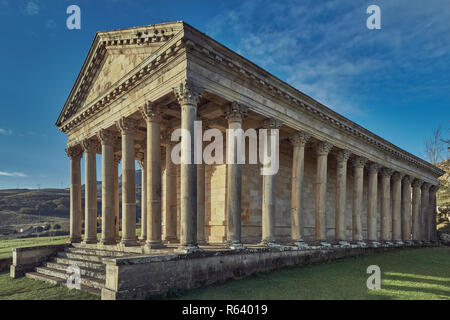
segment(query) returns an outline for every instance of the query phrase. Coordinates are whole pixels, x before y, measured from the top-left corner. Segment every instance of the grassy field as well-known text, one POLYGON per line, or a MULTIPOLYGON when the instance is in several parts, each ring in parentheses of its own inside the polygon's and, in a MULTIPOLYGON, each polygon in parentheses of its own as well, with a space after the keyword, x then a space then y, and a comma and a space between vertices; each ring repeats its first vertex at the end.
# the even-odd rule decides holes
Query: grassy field
POLYGON ((237 281, 233 281, 220 285, 215 285, 190 291, 176 298, 181 299, 259 299, 263 300, 278 299, 450 299, 450 247, 435 248, 409 249, 381 254, 349 258, 332 262, 307 266, 294 267, 263 274, 259 274, 237 281), (381 278, 382 282, 380 290, 367 290, 366 281, 369 275, 365 273, 369 265, 378 265, 381 269, 381 278))
POLYGON ((69 290, 66 286, 48 284, 44 282, 30 279, 24 277, 17 279, 11 279, 8 273, 0 273, 0 300, 90 300, 99 299, 97 296, 77 290, 69 290))
MULTIPOLYGON (((288 268, 268 273, 254 275, 244 279, 192 290, 170 298, 173 299, 223 299, 227 300, 236 299, 259 299, 263 300, 280 299, 416 299, 420 300, 435 299, 450 299, 450 247, 407 249, 380 254, 356 257, 326 263, 288 268), (368 290, 366 286, 367 275, 366 270, 369 265, 378 265, 381 269, 381 276, 382 282, 380 290, 368 290)), ((55 286, 25 278, 11 280, 8 273, 2 273, 0 277, 0 299, 96 299, 96 297, 86 293, 68 289, 62 286, 55 286)), ((61 238, 48 241, 67 241, 61 238)))
MULTIPOLYGON (((12 257, 12 249, 14 248, 35 246, 56 244, 60 244, 68 242, 70 236, 66 235, 65 236, 45 237, 38 237, 19 239, 4 240, 0 240, 0 258, 12 257)), ((139 238, 141 229, 137 227, 136 233, 139 238)), ((102 235, 99 232, 96 237, 100 240, 102 235)))
POLYGON ((12 256, 12 249, 14 248, 25 247, 45 245, 56 244, 60 244, 64 243, 68 241, 69 237, 67 234, 66 236, 44 237, 39 237, 19 239, 5 240, 0 241, 0 258, 4 258, 12 256))

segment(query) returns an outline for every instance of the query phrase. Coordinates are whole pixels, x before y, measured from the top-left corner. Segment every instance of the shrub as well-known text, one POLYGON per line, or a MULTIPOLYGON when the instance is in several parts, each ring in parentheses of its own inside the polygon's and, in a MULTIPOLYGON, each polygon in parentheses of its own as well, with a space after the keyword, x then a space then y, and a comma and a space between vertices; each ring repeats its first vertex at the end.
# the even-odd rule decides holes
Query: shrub
POLYGON ((61 226, 59 224, 55 224, 54 226, 53 224, 53 229, 56 230, 61 229, 61 226))

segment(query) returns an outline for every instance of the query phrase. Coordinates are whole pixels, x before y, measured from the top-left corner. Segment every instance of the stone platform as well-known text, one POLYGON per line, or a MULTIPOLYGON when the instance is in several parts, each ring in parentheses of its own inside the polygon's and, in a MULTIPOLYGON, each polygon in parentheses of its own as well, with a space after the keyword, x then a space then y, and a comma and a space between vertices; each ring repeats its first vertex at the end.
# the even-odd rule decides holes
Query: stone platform
POLYGON ((342 258, 412 247, 436 246, 438 243, 418 243, 414 243, 332 244, 312 245, 299 247, 292 245, 276 245, 269 247, 250 243, 240 250, 231 250, 219 245, 209 245, 201 246, 201 251, 186 254, 176 252, 177 245, 169 245, 163 249, 148 250, 144 246, 132 247, 124 247, 113 245, 106 246, 98 244, 71 244, 14 249, 11 270, 11 277, 15 278, 25 275, 30 278, 56 284, 65 285, 70 274, 67 269, 71 266, 80 267, 81 279, 81 289, 100 296, 105 300, 128 299, 145 299, 170 293, 182 291, 229 280, 242 278, 257 272, 264 272, 290 266, 329 261, 342 258))

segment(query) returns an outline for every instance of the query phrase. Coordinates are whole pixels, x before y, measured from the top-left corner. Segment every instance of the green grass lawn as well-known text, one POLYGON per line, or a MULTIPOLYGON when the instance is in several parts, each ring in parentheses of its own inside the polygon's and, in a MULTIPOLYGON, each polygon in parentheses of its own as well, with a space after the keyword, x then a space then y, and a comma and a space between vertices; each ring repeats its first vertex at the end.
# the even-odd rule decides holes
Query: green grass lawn
POLYGON ((96 296, 79 290, 70 290, 66 287, 61 285, 53 285, 40 281, 29 279, 24 277, 17 279, 11 279, 8 273, 0 273, 0 300, 87 300, 100 299, 96 296))
MULTIPOLYGON (((65 236, 45 237, 38 237, 18 239, 4 240, 0 240, 0 258, 4 258, 11 257, 13 248, 26 247, 57 244, 62 244, 68 242, 70 236, 66 235, 65 236)), ((141 236, 140 235, 141 228, 136 229, 137 236, 141 236)), ((96 237, 100 240, 102 235, 99 232, 96 237)))
POLYGON ((237 281, 231 281, 221 285, 215 285, 186 292, 185 294, 174 298, 181 299, 259 299, 265 300, 274 299, 450 299, 450 247, 443 247, 439 248, 407 249, 380 254, 348 258, 327 263, 305 266, 294 267, 263 274, 259 274, 237 281), (368 265, 378 265, 381 270, 381 290, 370 290, 365 286, 368 276, 366 272, 368 265))

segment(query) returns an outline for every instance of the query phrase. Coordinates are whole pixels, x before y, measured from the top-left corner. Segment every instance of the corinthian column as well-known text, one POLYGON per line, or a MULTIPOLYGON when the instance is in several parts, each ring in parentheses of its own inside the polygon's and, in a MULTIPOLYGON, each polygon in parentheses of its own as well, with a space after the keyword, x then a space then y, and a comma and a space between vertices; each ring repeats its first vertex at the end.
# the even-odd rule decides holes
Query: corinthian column
POLYGON ((81 182, 81 172, 80 161, 83 153, 80 146, 73 146, 69 147, 65 150, 70 160, 70 243, 76 243, 81 242, 82 216, 81 182))
POLYGON ((352 228, 352 237, 353 241, 361 243, 363 241, 362 226, 361 218, 363 199, 363 189, 364 169, 367 159, 363 157, 355 157, 352 162, 354 169, 354 180, 353 193, 352 228))
POLYGON ((424 241, 428 241, 428 221, 427 216, 428 218, 429 197, 429 190, 431 185, 430 184, 426 182, 422 184, 421 191, 421 214, 420 212, 421 218, 421 239, 424 241))
POLYGON ((147 209, 148 213, 147 226, 147 239, 146 246, 151 249, 161 248, 164 247, 162 240, 162 229, 161 196, 162 192, 161 175, 161 144, 160 137, 161 133, 160 128, 160 120, 161 122, 159 107, 154 103, 148 102, 141 108, 141 112, 147 123, 147 180, 147 209))
POLYGON ((92 243, 97 243, 97 185, 96 162, 96 153, 99 148, 97 140, 93 139, 86 139, 81 143, 85 153, 85 236, 83 242, 87 244, 92 243))
POLYGON ((235 249, 243 248, 241 241, 241 215, 242 207, 241 203, 242 193, 242 164, 239 163, 240 155, 246 150, 238 149, 238 147, 243 145, 242 122, 248 109, 234 101, 228 108, 226 115, 228 121, 227 140, 227 173, 226 196, 227 237, 227 244, 230 248, 235 249), (240 138, 242 142, 238 142, 240 138))
POLYGON ((101 243, 105 245, 115 244, 114 215, 115 217, 114 202, 114 186, 113 157, 113 145, 114 135, 111 131, 102 129, 97 135, 102 145, 102 232, 101 243))
POLYGON ((166 177, 165 184, 165 238, 164 240, 168 243, 173 243, 177 242, 177 187, 176 180, 177 176, 176 167, 171 158, 172 150, 174 146, 175 142, 171 141, 171 132, 166 132, 164 136, 166 145, 165 148, 165 173, 166 177))
POLYGON ((392 202, 392 240, 399 244, 403 243, 401 241, 401 181, 404 175, 396 171, 392 177, 393 179, 393 188, 392 193, 393 197, 392 202))
POLYGON ((301 131, 295 133, 289 138, 293 146, 292 180, 291 199, 291 237, 294 244, 301 247, 305 246, 303 239, 303 196, 304 174, 304 156, 305 146, 310 136, 309 134, 301 131))
POLYGON ((120 215, 119 214, 120 212, 119 207, 120 203, 119 198, 119 178, 118 169, 121 157, 121 155, 115 154, 114 157, 114 167, 113 171, 114 177, 114 208, 115 216, 114 220, 115 236, 116 241, 120 241, 120 235, 119 231, 120 227, 119 222, 120 215))
POLYGON ((315 236, 317 241, 324 242, 326 241, 326 200, 327 178, 327 164, 328 154, 333 146, 331 143, 325 142, 320 142, 318 145, 316 150, 317 154, 317 162, 316 185, 315 210, 315 236))
POLYGON ((380 166, 375 163, 371 163, 369 166, 368 192, 367 225, 368 234, 367 239, 372 242, 377 242, 377 207, 378 177, 378 173, 380 166))
POLYGON ((415 179, 412 185, 413 189, 412 202, 412 240, 417 241, 421 240, 420 239, 420 223, 421 225, 420 218, 420 195, 421 197, 420 191, 421 193, 420 188, 423 182, 419 179, 415 179))
POLYGON ((391 232, 390 224, 391 226, 391 198, 390 183, 391 175, 393 174, 393 170, 388 168, 383 168, 381 171, 382 180, 381 181, 382 185, 380 219, 380 236, 381 240, 388 243, 391 239, 390 230, 391 232))
POLYGON ((181 127, 182 131, 181 144, 181 161, 180 174, 181 178, 180 193, 181 215, 181 231, 179 252, 190 252, 199 250, 197 240, 197 176, 194 153, 194 124, 197 117, 197 106, 201 95, 199 91, 194 88, 190 82, 185 81, 173 90, 181 108, 181 127))
POLYGON ((345 222, 346 200, 347 178, 347 164, 348 160, 351 155, 351 152, 347 150, 339 150, 336 157, 337 161, 337 176, 336 199, 335 224, 335 240, 343 245, 347 244, 345 235, 345 222))
POLYGON ((411 186, 412 178, 406 174, 402 181, 402 187, 401 216, 401 225, 402 241, 411 241, 411 186))
POLYGON ((146 159, 146 149, 145 146, 143 152, 137 152, 136 159, 137 157, 139 165, 141 168, 141 233, 140 240, 145 241, 147 238, 147 173, 146 166, 147 168, 146 159))
POLYGON ((437 241, 437 236, 436 215, 436 209, 437 211, 436 205, 437 207, 436 194, 437 192, 439 187, 435 185, 434 185, 430 188, 429 197, 430 201, 428 219, 428 228, 429 226, 428 237, 429 241, 433 241, 433 242, 437 241))
POLYGON ((117 126, 121 133, 122 137, 122 233, 121 246, 130 246, 137 245, 136 228, 136 196, 135 173, 135 161, 134 138, 136 127, 135 119, 127 118, 122 118, 117 122, 117 126))

